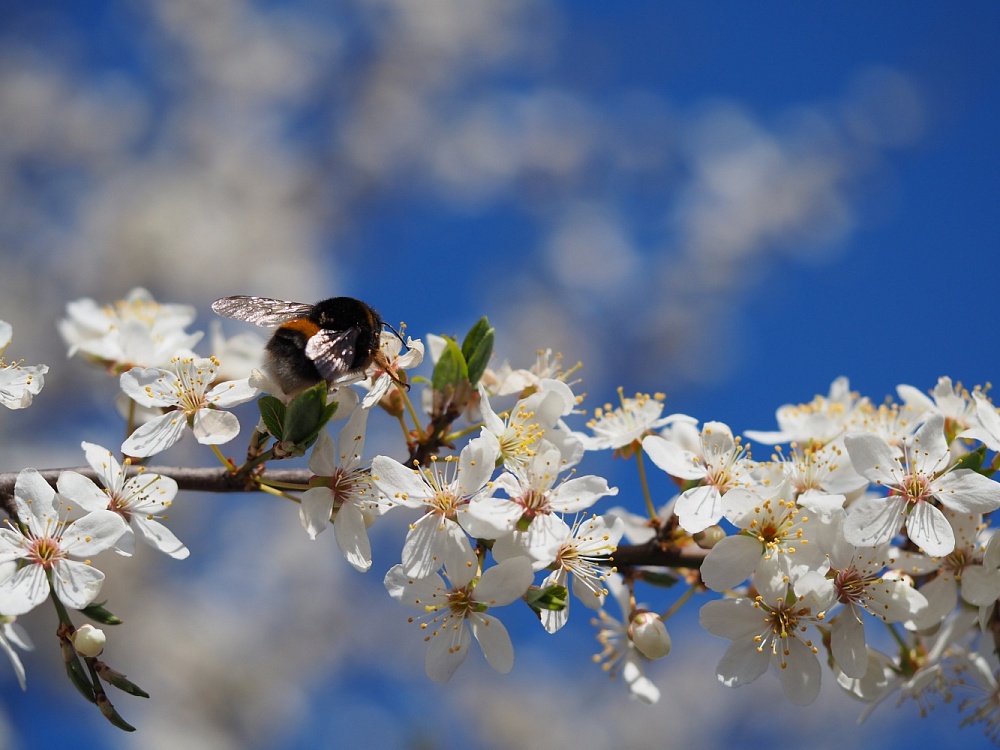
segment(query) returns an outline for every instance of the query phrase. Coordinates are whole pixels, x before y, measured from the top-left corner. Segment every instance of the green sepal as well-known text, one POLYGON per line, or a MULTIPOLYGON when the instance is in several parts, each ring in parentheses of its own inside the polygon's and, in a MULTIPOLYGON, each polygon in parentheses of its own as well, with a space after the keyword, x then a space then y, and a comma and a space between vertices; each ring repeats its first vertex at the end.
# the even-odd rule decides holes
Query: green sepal
POLYGON ((526 602, 539 616, 542 610, 555 611, 563 611, 568 605, 568 599, 569 593, 567 587, 559 585, 554 585, 544 588, 534 586, 530 587, 524 597, 526 602))
POLYGON ((462 353, 467 365, 468 379, 472 386, 476 386, 484 372, 492 355, 495 335, 495 329, 489 325, 487 317, 483 316, 469 331, 462 344, 462 353))
POLYGON ((277 439, 281 438, 284 428, 286 413, 286 405, 279 399, 270 395, 264 395, 258 401, 258 405, 260 412, 262 421, 271 435, 277 439))
POLYGON ((93 684, 72 644, 68 638, 60 638, 62 655, 68 676, 70 680, 84 698, 93 703, 97 702, 93 684))
POLYGON ((97 704, 101 712, 105 717, 111 723, 116 727, 125 731, 134 732, 136 728, 124 720, 115 708, 106 695, 103 694, 98 697, 97 704))
POLYGON ((79 611, 90 619, 105 625, 118 625, 123 623, 122 619, 115 615, 104 607, 105 602, 99 603, 94 603, 79 611))
POLYGON ((991 477, 994 472, 990 467, 983 469, 983 464, 985 460, 987 449, 985 445, 980 445, 977 449, 961 457, 954 468, 959 469, 968 469, 991 477))
POLYGON ((680 490, 682 493, 687 491, 698 487, 702 485, 704 480, 700 478, 699 479, 685 480, 681 485, 680 490))
POLYGON ((103 681, 128 694, 136 697, 149 698, 149 694, 136 684, 130 680, 123 674, 115 670, 103 662, 97 661, 95 664, 95 669, 100 677, 103 681))
POLYGON ((446 345, 435 366, 432 377, 432 387, 435 391, 444 392, 450 387, 457 387, 460 383, 468 381, 468 366, 462 351, 453 339, 445 337, 446 345))

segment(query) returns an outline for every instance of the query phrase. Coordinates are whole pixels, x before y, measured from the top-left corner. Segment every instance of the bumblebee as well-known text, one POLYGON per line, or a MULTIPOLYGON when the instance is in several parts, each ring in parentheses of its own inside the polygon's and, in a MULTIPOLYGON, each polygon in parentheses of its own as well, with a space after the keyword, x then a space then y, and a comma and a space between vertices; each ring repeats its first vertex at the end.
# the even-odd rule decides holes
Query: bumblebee
POLYGON ((404 386, 380 347, 381 331, 387 325, 377 311, 362 301, 349 297, 335 297, 312 304, 308 304, 256 296, 239 295, 222 298, 212 304, 213 311, 222 316, 275 329, 265 348, 264 371, 290 396, 325 380, 330 387, 361 380, 372 363, 390 375, 396 383, 404 386))

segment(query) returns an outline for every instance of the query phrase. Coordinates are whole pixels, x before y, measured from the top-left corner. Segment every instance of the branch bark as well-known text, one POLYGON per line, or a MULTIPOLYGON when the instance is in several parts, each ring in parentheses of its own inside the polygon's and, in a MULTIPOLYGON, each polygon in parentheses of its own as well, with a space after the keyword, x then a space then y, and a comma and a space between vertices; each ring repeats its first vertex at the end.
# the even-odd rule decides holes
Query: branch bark
MULTIPOLYGON (((226 493, 255 491, 260 480, 298 484, 307 484, 314 474, 307 469, 266 470, 260 474, 248 475, 235 474, 221 467, 203 468, 175 467, 158 467, 146 469, 144 473, 154 473, 174 479, 181 490, 226 493)), ((620 545, 607 564, 616 566, 619 570, 627 567, 650 566, 674 568, 699 568, 706 552, 695 548, 664 547, 660 542, 653 540, 641 545, 620 545)), ((9 517, 15 518, 14 491, 18 472, 0 473, 0 506, 9 517)), ((55 487, 59 476, 65 471, 74 471, 99 483, 96 472, 89 467, 72 467, 74 468, 42 470, 38 472, 51 486, 55 487)), ((139 467, 129 467, 128 476, 139 474, 139 467)))

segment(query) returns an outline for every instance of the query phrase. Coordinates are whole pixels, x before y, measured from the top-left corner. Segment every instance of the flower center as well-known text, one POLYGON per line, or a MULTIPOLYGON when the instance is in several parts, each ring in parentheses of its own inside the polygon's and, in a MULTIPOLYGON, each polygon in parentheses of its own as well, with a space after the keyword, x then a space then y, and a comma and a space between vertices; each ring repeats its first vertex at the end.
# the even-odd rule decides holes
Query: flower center
POLYGON ((66 554, 61 548, 57 539, 49 537, 44 537, 33 540, 30 546, 28 558, 34 563, 41 565, 44 569, 48 570, 58 561, 65 558, 66 554))
POLYGON ((857 570, 852 565, 851 567, 837 572, 834 581, 834 586, 838 596, 839 601, 846 604, 851 603, 856 603, 862 601, 865 593, 865 581, 857 570))
POLYGON ((906 475, 901 482, 901 489, 902 493, 910 504, 915 504, 928 498, 930 494, 930 478, 926 475, 920 472, 917 472, 906 475))
POLYGON ((366 476, 354 471, 347 471, 338 467, 335 471, 334 475, 329 478, 328 485, 333 495, 334 507, 339 508, 352 499, 364 494, 370 484, 370 479, 366 476))
POLYGON ((545 515, 549 513, 548 493, 534 489, 530 489, 520 497, 516 499, 516 503, 522 506, 524 510, 522 518, 532 519, 538 515, 545 515))
POLYGON ((470 586, 463 587, 452 589, 447 593, 447 604, 452 616, 464 619, 470 614, 480 609, 480 605, 472 598, 472 590, 470 586))

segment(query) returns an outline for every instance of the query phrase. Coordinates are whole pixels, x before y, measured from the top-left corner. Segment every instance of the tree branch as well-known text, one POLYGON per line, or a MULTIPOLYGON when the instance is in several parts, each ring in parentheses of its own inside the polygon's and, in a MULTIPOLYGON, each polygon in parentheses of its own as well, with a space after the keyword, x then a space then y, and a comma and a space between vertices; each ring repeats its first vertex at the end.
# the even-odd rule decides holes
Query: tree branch
POLYGON ((643 544, 633 545, 620 545, 610 559, 620 572, 623 568, 641 566, 652 566, 674 568, 700 568, 708 550, 693 546, 681 548, 674 546, 664 547, 658 540, 654 539, 643 544))
MULTIPOLYGON (((256 490, 262 480, 308 484, 313 474, 306 469, 269 470, 256 474, 236 474, 222 467, 214 468, 162 467, 142 470, 138 467, 129 467, 127 473, 130 478, 140 473, 157 474, 174 479, 181 490, 216 492, 243 492, 256 490)), ((0 506, 12 519, 16 514, 13 498, 18 472, 0 473, 0 506)), ((98 482, 98 477, 95 471, 89 467, 76 467, 67 469, 52 469, 38 471, 42 478, 55 488, 59 475, 66 471, 73 471, 98 482)))
MULTIPOLYGON (((313 475, 308 469, 267 470, 257 474, 236 474, 224 468, 155 467, 142 470, 143 473, 156 474, 174 479, 181 490, 226 493, 256 491, 261 481, 273 481, 277 483, 308 484, 313 475)), ((627 567, 648 566, 675 568, 699 568, 707 552, 698 548, 688 547, 681 549, 671 546, 665 547, 655 539, 641 545, 620 545, 607 564, 614 565, 620 570, 627 567)), ((17 517, 13 497, 18 472, 0 473, 0 506, 10 518, 17 517)), ((89 467, 75 467, 66 469, 51 469, 38 471, 42 478, 55 488, 59 475, 66 471, 73 471, 99 483, 97 473, 89 467)), ((140 473, 140 467, 129 467, 127 472, 130 477, 140 473)))

